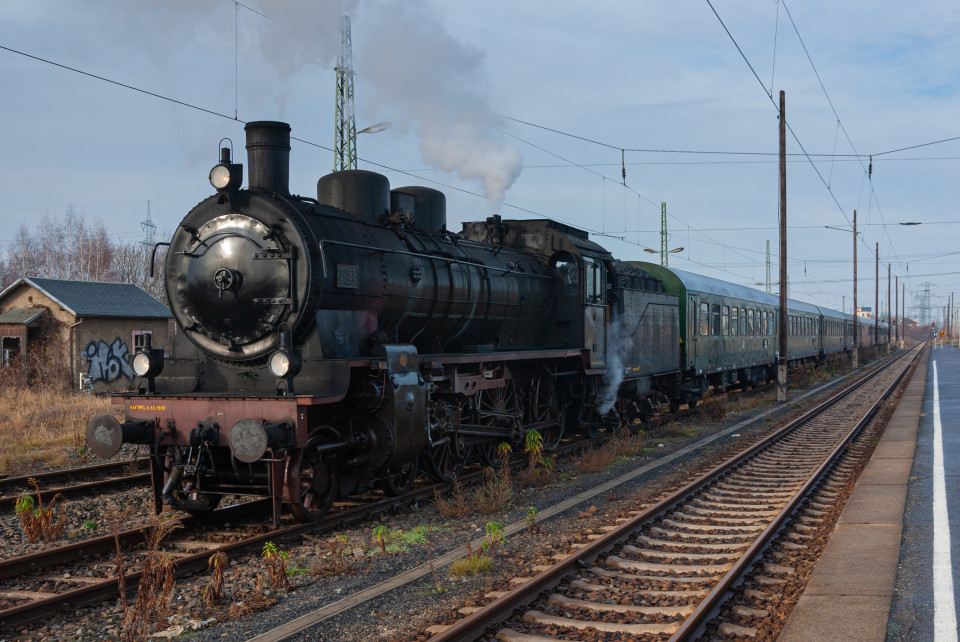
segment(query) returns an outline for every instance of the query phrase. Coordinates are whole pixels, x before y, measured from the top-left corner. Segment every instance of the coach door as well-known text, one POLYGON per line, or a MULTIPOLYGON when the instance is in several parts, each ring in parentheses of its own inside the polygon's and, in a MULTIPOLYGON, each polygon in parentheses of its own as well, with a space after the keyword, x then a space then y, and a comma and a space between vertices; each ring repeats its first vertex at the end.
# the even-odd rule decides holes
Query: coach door
POLYGON ((584 257, 583 261, 584 269, 584 305, 585 317, 584 338, 585 347, 591 351, 590 362, 590 368, 602 368, 606 363, 607 338, 606 333, 605 277, 603 264, 596 260, 584 257))
POLYGON ((697 296, 689 295, 688 300, 687 319, 687 332, 686 330, 687 343, 685 347, 685 351, 688 368, 694 367, 698 354, 699 338, 698 309, 697 296))

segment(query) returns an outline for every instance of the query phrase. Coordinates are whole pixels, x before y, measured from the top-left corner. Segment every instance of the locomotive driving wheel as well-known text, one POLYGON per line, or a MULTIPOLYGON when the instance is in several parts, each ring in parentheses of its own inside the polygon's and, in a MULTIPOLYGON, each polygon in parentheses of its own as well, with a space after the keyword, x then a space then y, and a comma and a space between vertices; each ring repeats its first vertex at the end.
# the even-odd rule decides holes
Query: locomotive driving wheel
POLYGON ((448 482, 454 480, 464 468, 469 454, 469 448, 460 435, 458 429, 461 422, 469 416, 468 400, 452 401, 438 399, 431 402, 429 410, 430 434, 430 442, 423 451, 422 459, 425 472, 438 481, 448 482))
POLYGON ((412 486, 417 474, 417 466, 415 461, 396 465, 386 469, 384 477, 377 482, 377 486, 387 495, 393 497, 398 497, 404 495, 412 486))
POLYGON ((477 443, 473 446, 482 464, 499 470, 503 465, 506 459, 509 448, 505 447, 501 449, 501 445, 508 442, 496 439, 490 439, 477 443))
POLYGON ((564 413, 559 412, 558 396, 554 377, 542 372, 537 378, 534 385, 535 390, 533 394, 531 423, 551 422, 547 426, 539 429, 542 436, 544 450, 550 452, 556 449, 560 442, 564 431, 564 413))
POLYGON ((290 469, 294 478, 298 493, 290 505, 291 512, 299 521, 316 521, 323 517, 328 511, 336 495, 337 485, 337 471, 335 462, 329 454, 318 450, 319 446, 328 441, 326 432, 318 428, 311 434, 305 447, 299 450, 291 459, 290 469))

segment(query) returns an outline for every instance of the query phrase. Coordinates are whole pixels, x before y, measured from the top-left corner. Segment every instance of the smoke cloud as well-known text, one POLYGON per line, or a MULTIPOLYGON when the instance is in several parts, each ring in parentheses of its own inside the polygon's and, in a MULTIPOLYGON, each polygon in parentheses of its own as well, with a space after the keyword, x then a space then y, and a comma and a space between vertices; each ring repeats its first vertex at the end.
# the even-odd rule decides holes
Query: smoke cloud
POLYGON ((419 132, 421 156, 426 163, 445 172, 455 172, 460 179, 479 179, 486 196, 499 204, 522 170, 522 155, 516 147, 504 142, 499 131, 503 124, 492 112, 481 52, 454 38, 424 5, 370 1, 363 4, 354 34, 354 59, 359 79, 369 84, 376 93, 376 100, 396 111, 388 116, 391 120, 413 126, 419 132))
MULTIPOLYGON (((376 120, 391 120, 396 126, 387 136, 405 131, 417 132, 422 161, 437 169, 455 174, 463 180, 477 180, 487 196, 498 204, 522 171, 522 153, 503 139, 501 119, 492 113, 483 52, 462 42, 448 32, 427 3, 378 0, 248 0, 241 3, 188 0, 173 0, 145 5, 124 0, 94 0, 82 6, 60 0, 36 0, 50 7, 43 12, 99 33, 111 56, 120 61, 136 50, 149 54, 151 87, 229 114, 234 108, 234 74, 238 73, 239 118, 259 120, 271 117, 263 102, 272 100, 281 119, 293 90, 323 103, 309 106, 311 112, 333 115, 333 83, 325 85, 340 53, 339 15, 350 15, 358 106, 375 115, 376 120), (186 78, 184 66, 198 72, 186 78)), ((317 122, 290 124, 304 136, 330 134, 317 122)), ((186 132, 188 126, 182 110, 171 107, 171 116, 186 132)))

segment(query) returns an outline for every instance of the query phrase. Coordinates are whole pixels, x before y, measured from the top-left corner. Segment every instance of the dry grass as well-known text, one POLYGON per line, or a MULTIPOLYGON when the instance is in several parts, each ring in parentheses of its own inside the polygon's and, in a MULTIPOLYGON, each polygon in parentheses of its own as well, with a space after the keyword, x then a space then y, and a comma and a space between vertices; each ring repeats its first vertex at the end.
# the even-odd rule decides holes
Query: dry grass
POLYGON ((705 401, 700 409, 701 415, 711 421, 716 422, 720 422, 725 418, 729 411, 728 403, 724 397, 716 397, 705 401))
POLYGON ((473 509, 463 491, 463 488, 458 479, 453 482, 453 487, 448 498, 442 497, 439 491, 434 491, 435 502, 437 510, 440 514, 446 517, 462 517, 471 513, 473 509))
POLYGON ((39 461, 54 467, 80 463, 86 459, 85 428, 89 419, 98 414, 111 413, 121 417, 123 411, 118 407, 112 407, 108 398, 67 392, 54 388, 25 389, 3 388, 0 392, 0 440, 4 445, 4 451, 0 459, 0 472, 15 474, 27 472, 29 467, 39 461))
POLYGON ((513 496, 509 465, 505 465, 499 472, 489 467, 483 471, 484 482, 473 491, 473 504, 478 512, 485 514, 491 514, 500 512, 507 509, 513 496))
POLYGON ((582 455, 577 465, 577 471, 582 474, 598 472, 623 457, 632 457, 643 450, 643 432, 632 432, 628 430, 620 430, 598 448, 587 451, 582 455))
POLYGON ((833 354, 828 357, 825 365, 825 369, 832 374, 847 374, 852 368, 852 360, 847 357, 846 355, 841 353, 842 354, 833 354))
POLYGON ((310 562, 310 572, 315 575, 330 576, 338 576, 355 573, 350 566, 346 553, 347 539, 346 535, 338 535, 326 541, 307 535, 307 539, 317 545, 317 557, 310 562))
POLYGON ((147 552, 143 562, 142 574, 139 581, 136 603, 126 622, 126 640, 142 639, 151 634, 156 624, 161 623, 171 612, 170 604, 174 586, 174 573, 176 566, 176 560, 159 549, 160 542, 172 532, 181 527, 180 520, 151 514, 149 524, 144 530, 147 552))
POLYGON ((490 573, 493 569, 493 561, 491 556, 486 554, 482 551, 474 553, 469 542, 465 545, 469 554, 464 558, 459 559, 453 562, 450 567, 450 574, 454 576, 475 575, 483 573, 490 573))

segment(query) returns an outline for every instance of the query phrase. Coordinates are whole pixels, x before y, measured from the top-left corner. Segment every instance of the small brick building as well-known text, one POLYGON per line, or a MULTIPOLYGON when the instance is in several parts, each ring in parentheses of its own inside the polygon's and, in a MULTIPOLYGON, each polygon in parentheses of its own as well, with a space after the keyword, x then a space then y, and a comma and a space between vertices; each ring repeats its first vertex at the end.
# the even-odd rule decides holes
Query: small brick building
POLYGON ((155 348, 166 348, 169 344, 172 316, 167 307, 133 284, 94 282, 28 277, 23 277, 0 293, 0 367, 12 366, 17 358, 26 364, 32 346, 39 346, 42 340, 59 352, 74 388, 80 385, 83 374, 97 391, 112 392, 129 389, 134 376, 130 364, 134 353, 149 334, 155 348))

